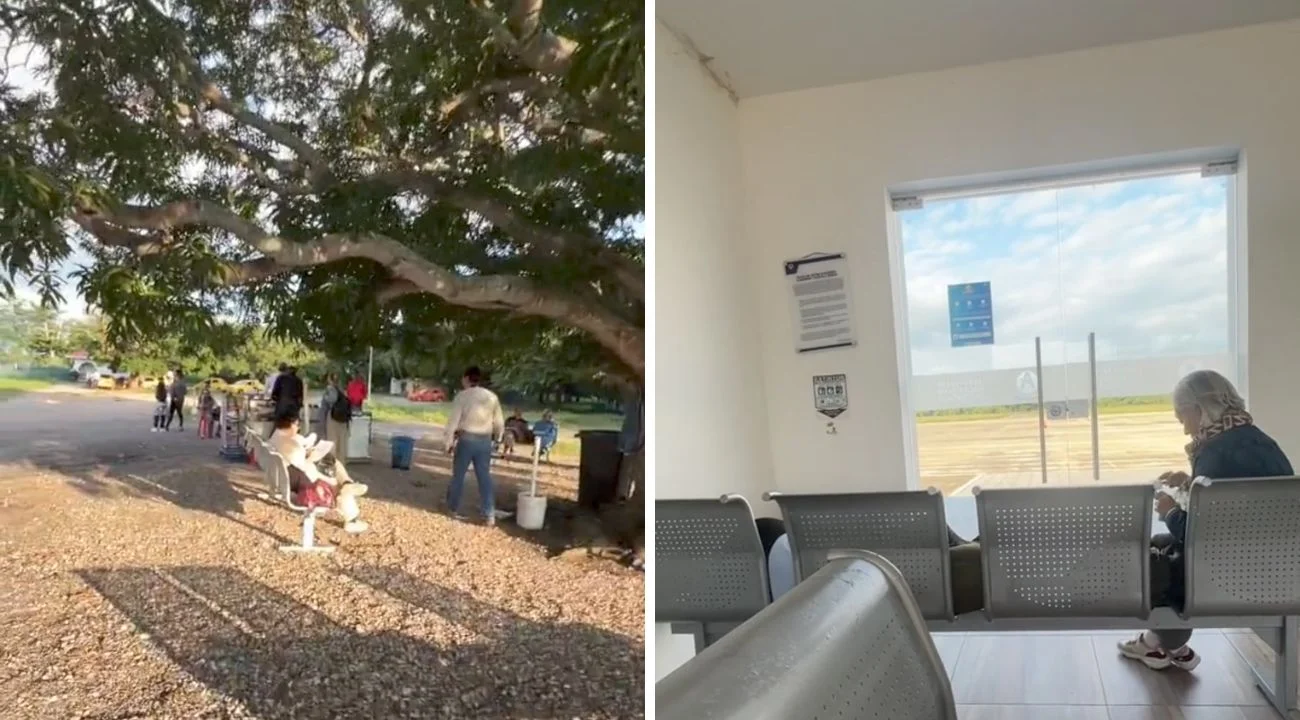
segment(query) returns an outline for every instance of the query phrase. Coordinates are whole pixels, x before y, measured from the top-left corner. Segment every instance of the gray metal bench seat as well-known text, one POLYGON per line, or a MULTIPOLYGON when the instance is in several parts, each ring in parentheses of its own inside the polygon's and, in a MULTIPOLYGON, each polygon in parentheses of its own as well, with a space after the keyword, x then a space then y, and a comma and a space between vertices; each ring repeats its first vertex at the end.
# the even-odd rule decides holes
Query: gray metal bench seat
POLYGON ((793 590, 656 684, 656 717, 665 720, 816 720, 820 718, 878 718, 920 720, 956 720, 956 708, 948 677, 912 595, 897 568, 876 553, 849 550, 833 555, 793 590))
POLYGON ((796 584, 813 574, 825 564, 833 550, 860 549, 881 554, 897 567, 905 578, 925 619, 951 619, 953 615, 947 529, 943 497, 937 490, 920 492, 897 492, 862 494, 797 495, 773 492, 765 493, 763 499, 777 502, 783 516, 794 562, 796 584))
POLYGON ((1191 628, 1251 628, 1279 654, 1274 679, 1256 678, 1271 704, 1283 713, 1297 706, 1297 617, 1300 613, 1300 482, 1293 478, 1196 482, 1191 489, 1185 562, 1187 594, 1183 611, 1151 606, 1150 565, 1153 487, 1144 485, 975 490, 985 609, 955 617, 951 615, 951 576, 942 499, 933 491, 820 496, 771 494, 784 515, 798 580, 806 576, 837 548, 876 551, 900 567, 934 632, 1038 631, 1191 628))
POLYGON ((655 513, 655 620, 672 624, 673 633, 694 634, 697 653, 713 643, 769 605, 770 597, 767 574, 767 559, 749 503, 740 495, 725 495, 718 499, 657 500, 655 513))

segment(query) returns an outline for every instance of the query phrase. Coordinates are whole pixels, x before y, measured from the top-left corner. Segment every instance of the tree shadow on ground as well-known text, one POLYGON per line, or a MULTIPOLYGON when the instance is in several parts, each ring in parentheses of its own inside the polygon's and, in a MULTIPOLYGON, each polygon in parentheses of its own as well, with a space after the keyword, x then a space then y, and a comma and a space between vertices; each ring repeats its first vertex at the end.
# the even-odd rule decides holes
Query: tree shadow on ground
MULTIPOLYGON (((446 514, 445 498, 451 479, 451 458, 438 447, 418 444, 410 471, 391 469, 388 457, 376 457, 374 462, 349 464, 348 469, 352 477, 369 485, 368 498, 387 501, 446 514)), ((539 475, 538 492, 549 497, 544 528, 534 531, 520 528, 512 518, 499 523, 500 530, 538 546, 551 558, 571 548, 602 544, 600 522, 596 515, 579 507, 576 501, 576 481, 553 475, 554 469, 544 467, 539 475)), ((492 466, 495 508, 513 513, 517 511, 518 494, 530 488, 531 466, 522 459, 504 461, 495 458, 492 466)), ((478 521, 479 494, 475 477, 472 471, 467 475, 459 512, 478 521)))
POLYGON ((169 444, 143 448, 118 442, 82 443, 74 434, 64 439, 50 439, 9 456, 7 474, 18 474, 34 472, 58 478, 68 487, 82 494, 99 499, 136 498, 164 501, 179 508, 212 514, 238 524, 283 544, 292 541, 244 518, 244 502, 257 494, 236 477, 244 465, 224 461, 217 457, 218 445, 193 438, 171 438, 169 444), (201 460, 196 454, 205 451, 212 454, 201 460))
MULTIPOLYGON (((296 541, 270 530, 265 523, 248 521, 245 504, 266 490, 262 472, 257 466, 223 461, 218 455, 220 440, 200 440, 191 430, 184 434, 146 435, 143 439, 90 441, 71 432, 11 452, 6 460, 26 470, 59 476, 75 491, 97 498, 142 498, 164 501, 183 509, 208 513, 243 526, 284 545, 296 541)), ((367 498, 362 500, 362 512, 376 530, 383 527, 382 515, 367 511, 366 504, 375 500, 400 504, 415 509, 447 514, 444 502, 451 475, 451 458, 437 446, 419 443, 411 471, 391 469, 385 442, 372 444, 372 462, 352 462, 348 468, 355 478, 371 487, 367 498)), ((535 545, 550 558, 575 547, 602 547, 614 545, 603 537, 598 518, 576 505, 576 480, 557 474, 557 467, 542 465, 537 490, 549 498, 546 522, 540 531, 525 530, 509 519, 499 523, 500 530, 535 545)), ((531 463, 521 458, 508 460, 493 459, 495 506, 501 510, 515 512, 518 493, 529 488, 531 463)), ((479 502, 477 485, 472 470, 467 477, 460 511, 474 518, 479 502)), ((297 520, 297 513, 283 507, 284 518, 297 520)), ((339 526, 333 515, 326 515, 326 526, 339 526)), ((601 558, 622 557, 608 550, 599 554, 601 558)))
POLYGON ((195 679, 224 696, 242 703, 253 716, 270 720, 297 718, 432 718, 455 717, 566 719, 577 717, 606 718, 642 716, 644 664, 643 647, 628 638, 584 625, 535 622, 485 604, 462 592, 440 587, 400 572, 371 567, 355 571, 354 578, 469 630, 482 639, 471 644, 436 645, 393 631, 361 635, 295 599, 229 567, 90 569, 77 572, 83 580, 136 625, 146 638, 195 679))

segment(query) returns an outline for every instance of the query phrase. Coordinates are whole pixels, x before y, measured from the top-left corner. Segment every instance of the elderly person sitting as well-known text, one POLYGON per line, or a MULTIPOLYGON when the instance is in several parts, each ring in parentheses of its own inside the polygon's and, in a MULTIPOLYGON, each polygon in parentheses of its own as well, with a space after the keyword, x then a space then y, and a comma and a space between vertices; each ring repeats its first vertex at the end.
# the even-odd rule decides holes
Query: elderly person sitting
POLYGON ((541 457, 548 460, 551 451, 558 440, 559 429, 550 410, 543 412, 542 417, 532 428, 534 434, 541 441, 540 446, 541 457))
POLYGON ((330 507, 336 510, 344 521, 345 532, 360 533, 368 529, 368 523, 359 519, 360 510, 357 498, 367 493, 368 486, 352 481, 342 463, 334 461, 327 464, 322 461, 331 472, 327 474, 309 460, 308 453, 315 444, 315 435, 305 438, 299 434, 299 419, 297 414, 280 414, 275 421, 275 428, 269 440, 272 447, 286 462, 295 503, 309 508, 330 507))
POLYGON ((502 453, 508 455, 513 453, 516 445, 520 443, 531 445, 533 441, 533 431, 529 423, 523 416, 522 410, 515 408, 512 415, 504 421, 505 430, 502 441, 503 448, 502 453))
MULTIPOLYGON (((1241 396, 1225 377, 1211 370, 1200 370, 1187 375, 1174 387, 1173 398, 1175 415, 1185 432, 1192 440, 1186 447, 1192 473, 1177 471, 1162 474, 1161 481, 1170 489, 1186 489, 1193 478, 1225 479, 1291 476, 1293 472, 1291 463, 1275 441, 1255 426, 1241 396)), ((1153 604, 1180 608, 1183 602, 1185 574, 1182 551, 1187 525, 1186 510, 1178 507, 1173 495, 1162 492, 1157 495, 1156 509, 1170 532, 1153 538, 1152 589, 1153 604)), ((1148 630, 1133 640, 1119 644, 1120 653, 1154 669, 1177 668, 1190 671, 1200 663, 1200 657, 1187 645, 1192 630, 1148 630)))

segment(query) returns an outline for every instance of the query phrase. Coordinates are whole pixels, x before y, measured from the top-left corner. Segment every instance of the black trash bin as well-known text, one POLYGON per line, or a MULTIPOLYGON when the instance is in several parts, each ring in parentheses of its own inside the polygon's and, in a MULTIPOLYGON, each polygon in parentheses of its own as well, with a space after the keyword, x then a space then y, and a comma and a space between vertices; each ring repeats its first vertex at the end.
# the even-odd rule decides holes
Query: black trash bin
POLYGON ((590 430, 577 433, 580 440, 580 457, 578 501, 582 507, 595 508, 603 504, 614 502, 617 498, 619 475, 622 457, 619 445, 620 432, 616 431, 590 430))

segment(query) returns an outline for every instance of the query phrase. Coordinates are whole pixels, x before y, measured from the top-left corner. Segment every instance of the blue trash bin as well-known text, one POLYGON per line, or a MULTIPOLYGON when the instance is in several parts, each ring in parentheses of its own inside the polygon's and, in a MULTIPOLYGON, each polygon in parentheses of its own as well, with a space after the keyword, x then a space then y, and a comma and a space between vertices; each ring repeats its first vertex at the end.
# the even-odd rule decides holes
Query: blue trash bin
POLYGON ((391 463, 393 468, 403 470, 410 470, 415 447, 415 439, 408 436, 395 436, 391 438, 391 463))

